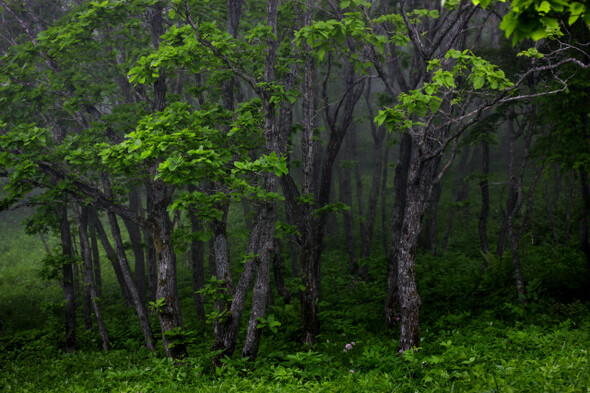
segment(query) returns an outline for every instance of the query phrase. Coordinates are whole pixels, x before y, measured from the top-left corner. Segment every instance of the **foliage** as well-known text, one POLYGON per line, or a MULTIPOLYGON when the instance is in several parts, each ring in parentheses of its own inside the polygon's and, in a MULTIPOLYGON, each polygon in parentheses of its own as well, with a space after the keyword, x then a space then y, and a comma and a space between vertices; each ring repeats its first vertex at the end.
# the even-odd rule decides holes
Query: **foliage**
MULTIPOLYGON (((500 26, 505 32, 507 38, 512 36, 513 45, 528 38, 532 39, 536 41, 542 39, 560 37, 564 35, 563 28, 559 23, 566 23, 569 27, 577 22, 586 26, 590 25, 590 4, 586 1, 544 0, 516 0, 510 2, 510 10, 504 17, 500 26)), ((481 5, 484 9, 493 1, 489 0, 472 0, 475 5, 481 5)), ((506 0, 499 0, 503 2, 506 0)))

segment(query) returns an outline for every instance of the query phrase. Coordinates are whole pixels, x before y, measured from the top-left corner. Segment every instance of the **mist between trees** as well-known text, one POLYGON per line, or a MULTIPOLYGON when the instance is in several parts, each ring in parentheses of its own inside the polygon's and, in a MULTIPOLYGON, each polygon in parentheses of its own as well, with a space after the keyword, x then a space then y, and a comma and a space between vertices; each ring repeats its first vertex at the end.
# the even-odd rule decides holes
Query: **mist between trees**
POLYGON ((486 271, 505 258, 512 262, 514 298, 523 303, 534 301, 539 278, 523 274, 528 248, 541 244, 582 252, 586 262, 585 283, 590 279, 590 247, 588 241, 590 138, 588 121, 590 94, 588 66, 590 34, 585 8, 538 4, 529 26, 509 4, 487 2, 484 9, 466 1, 253 1, 143 0, 74 1, 0 0, 0 170, 3 177, 2 210, 34 207, 34 213, 26 222, 27 232, 43 238, 45 278, 59 281, 64 295, 65 351, 76 350, 76 315, 80 298, 87 330, 96 322, 103 350, 110 349, 109 329, 102 312, 102 269, 113 269, 123 302, 135 310, 146 348, 153 350, 162 344, 168 357, 179 360, 189 357, 189 340, 181 309, 177 269, 190 270, 194 311, 212 337, 213 365, 233 356, 239 341, 243 358, 255 360, 263 335, 281 325, 268 310, 276 303, 297 304, 300 328, 293 339, 313 348, 321 333, 322 275, 325 252, 338 250, 351 288, 366 282, 382 288, 383 329, 392 333, 401 353, 420 347, 420 299, 416 276, 416 253, 466 252, 486 271), (48 247, 45 237, 59 238, 59 248, 48 247))

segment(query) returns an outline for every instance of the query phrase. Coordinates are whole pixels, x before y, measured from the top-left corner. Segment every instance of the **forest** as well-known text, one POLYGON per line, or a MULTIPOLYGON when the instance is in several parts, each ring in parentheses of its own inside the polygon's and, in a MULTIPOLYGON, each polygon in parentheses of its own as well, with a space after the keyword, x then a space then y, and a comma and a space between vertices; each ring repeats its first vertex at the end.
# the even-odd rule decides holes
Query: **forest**
POLYGON ((590 21, 590 0, 225 0, 0 0, 0 392, 590 392, 590 21))

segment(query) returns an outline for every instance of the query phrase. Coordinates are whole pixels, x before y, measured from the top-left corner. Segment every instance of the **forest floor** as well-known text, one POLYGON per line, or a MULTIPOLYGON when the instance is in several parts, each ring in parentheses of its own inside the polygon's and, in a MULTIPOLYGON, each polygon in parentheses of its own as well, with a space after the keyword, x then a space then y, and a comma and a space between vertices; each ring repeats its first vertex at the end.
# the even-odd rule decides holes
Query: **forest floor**
MULTIPOLYGON (((397 332, 387 332, 383 325, 382 306, 384 299, 384 259, 376 257, 370 260, 371 276, 369 282, 352 280, 342 263, 347 258, 340 251, 326 251, 322 272, 324 297, 320 304, 322 332, 315 347, 308 349, 299 344, 299 307, 296 301, 287 304, 275 294, 275 304, 269 311, 281 325, 264 329, 259 358, 253 362, 226 358, 224 367, 212 369, 209 348, 213 342, 211 325, 197 321, 191 301, 190 275, 183 263, 179 263, 180 287, 186 327, 190 338, 189 357, 183 365, 174 365, 164 357, 161 348, 153 354, 142 348, 142 337, 134 312, 122 304, 115 281, 106 267, 103 310, 113 349, 107 352, 101 351, 98 332, 85 330, 79 306, 78 350, 70 355, 63 352, 63 323, 61 290, 55 280, 43 280, 41 262, 45 251, 39 238, 25 235, 17 222, 5 216, 0 221, 0 318, 3 324, 0 336, 0 392, 379 392, 590 392, 590 308, 587 295, 583 260, 575 249, 556 250, 541 245, 528 250, 525 266, 529 284, 529 305, 524 306, 516 299, 509 259, 494 260, 486 271, 480 270, 481 258, 476 251, 451 251, 435 257, 423 253, 418 260, 419 288, 423 302, 422 311, 421 346, 417 352, 397 354, 397 332), (344 351, 346 345, 354 342, 352 349, 344 351)), ((290 286, 295 296, 297 282, 293 281, 290 286)), ((159 326, 153 315, 153 327, 159 326)))

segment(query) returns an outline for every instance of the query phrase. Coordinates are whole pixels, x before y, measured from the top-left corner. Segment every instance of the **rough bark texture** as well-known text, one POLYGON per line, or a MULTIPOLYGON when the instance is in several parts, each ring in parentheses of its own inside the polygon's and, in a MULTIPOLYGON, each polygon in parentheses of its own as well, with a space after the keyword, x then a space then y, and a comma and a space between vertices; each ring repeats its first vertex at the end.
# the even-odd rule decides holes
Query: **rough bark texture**
POLYGON ((432 184, 433 176, 432 169, 433 161, 423 162, 421 157, 417 156, 417 151, 414 151, 410 166, 408 177, 405 211, 398 246, 398 253, 397 257, 398 265, 398 286, 400 305, 400 336, 399 351, 403 352, 419 346, 420 342, 419 323, 419 311, 421 300, 417 291, 415 273, 415 257, 416 247, 421 229, 421 219, 426 207, 429 195, 428 187, 432 184))
POLYGON ((393 215, 391 220, 392 230, 391 244, 388 251, 387 257, 388 261, 387 270, 388 274, 387 279, 387 293, 385 307, 385 315, 386 327, 389 329, 394 329, 398 326, 399 318, 398 305, 399 301, 398 284, 398 245, 400 240, 407 200, 407 187, 408 175, 412 151, 412 138, 406 133, 402 134, 399 150, 399 158, 395 169, 394 180, 394 198, 393 215))

